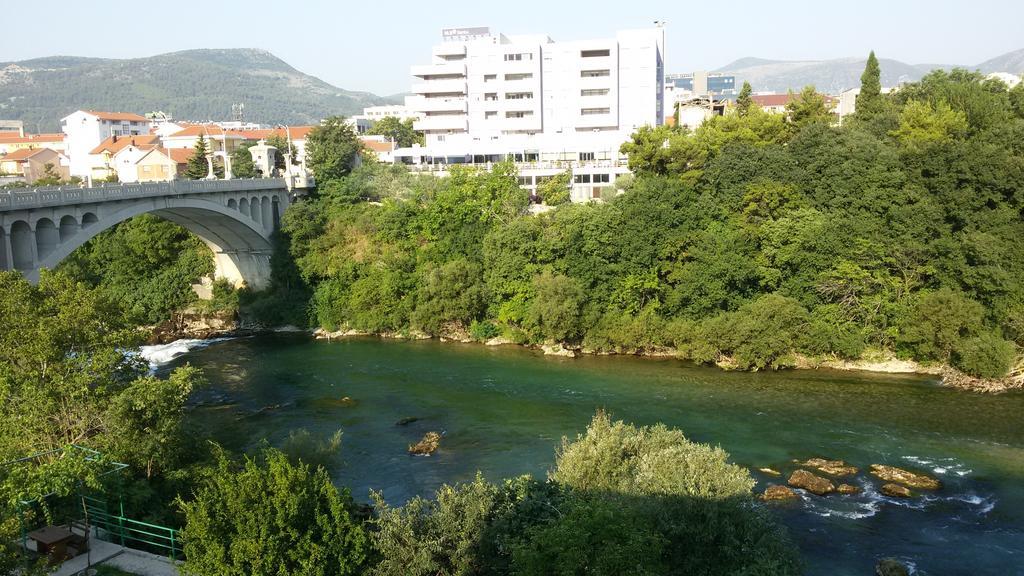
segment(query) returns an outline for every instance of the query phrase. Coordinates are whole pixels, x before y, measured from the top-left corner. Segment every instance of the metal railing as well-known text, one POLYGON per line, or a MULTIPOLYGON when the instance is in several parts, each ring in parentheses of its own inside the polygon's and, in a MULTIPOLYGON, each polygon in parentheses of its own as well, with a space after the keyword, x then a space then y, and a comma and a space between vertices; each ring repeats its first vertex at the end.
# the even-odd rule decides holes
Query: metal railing
POLYGON ((177 529, 147 523, 124 517, 123 506, 116 514, 109 512, 105 501, 83 495, 86 506, 89 524, 97 529, 97 538, 127 547, 140 548, 177 560, 182 557, 181 541, 177 529))
POLYGON ((287 190, 285 178, 263 178, 258 179, 206 180, 178 180, 166 182, 158 182, 123 184, 106 184, 92 187, 68 186, 46 187, 0 191, 0 212, 48 207, 152 197, 258 190, 287 190))

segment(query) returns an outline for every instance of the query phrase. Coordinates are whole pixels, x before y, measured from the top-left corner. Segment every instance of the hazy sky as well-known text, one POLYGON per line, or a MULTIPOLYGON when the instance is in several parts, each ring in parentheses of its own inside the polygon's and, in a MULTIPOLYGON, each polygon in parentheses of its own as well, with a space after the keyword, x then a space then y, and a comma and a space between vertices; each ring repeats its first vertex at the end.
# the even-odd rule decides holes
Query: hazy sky
POLYGON ((439 1, 353 0, 183 0, 144 2, 117 0, 56 0, 41 6, 25 1, 4 1, 4 26, 0 36, 0 62, 55 55, 131 58, 193 48, 253 47, 267 49, 300 70, 347 89, 366 90, 385 95, 409 90, 408 66, 429 61, 430 47, 439 41, 442 27, 483 26, 506 33, 546 33, 554 39, 572 40, 608 36, 618 29, 646 27, 659 19, 667 21, 667 72, 715 69, 745 55, 776 59, 820 59, 865 55, 873 48, 879 56, 908 62, 973 65, 1006 52, 1024 48, 1024 0, 849 0, 842 2, 795 0, 700 2, 681 0, 592 0, 584 2, 560 0, 443 0, 439 1), (140 18, 138 25, 129 23, 134 13, 140 18))

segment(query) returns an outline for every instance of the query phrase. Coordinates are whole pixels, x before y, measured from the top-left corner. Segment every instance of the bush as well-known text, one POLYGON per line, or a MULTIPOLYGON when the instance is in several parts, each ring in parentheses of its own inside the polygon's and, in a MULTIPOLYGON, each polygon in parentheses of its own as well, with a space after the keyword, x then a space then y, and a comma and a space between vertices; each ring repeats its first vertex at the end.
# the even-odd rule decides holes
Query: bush
POLYGON ((584 347, 603 352, 636 353, 665 347, 668 341, 665 331, 666 322, 653 307, 648 307, 635 316, 614 311, 606 313, 596 325, 587 332, 583 340, 584 347))
POLYGON ((501 333, 498 327, 492 322, 487 320, 481 321, 474 320, 471 324, 469 329, 471 337, 476 341, 481 342, 485 342, 496 337, 501 333))
POLYGON ((899 351, 918 359, 947 361, 960 340, 976 335, 981 328, 984 310, 982 305, 957 292, 944 288, 937 291, 923 295, 911 311, 902 326, 897 341, 899 351))
POLYGON ((276 576, 282 574, 302 576, 341 576, 360 573, 367 556, 368 543, 365 531, 351 516, 352 501, 347 491, 338 491, 325 470, 304 464, 292 465, 281 451, 266 449, 259 460, 249 458, 239 467, 221 453, 217 468, 191 501, 181 503, 186 522, 183 531, 185 561, 184 572, 198 576, 276 576))
POLYGON ((559 341, 563 341, 577 337, 581 327, 581 316, 580 312, 584 299, 584 293, 578 282, 571 277, 546 271, 533 279, 534 298, 529 308, 527 320, 540 336, 559 341))
POLYGON ((432 335, 439 335, 445 324, 456 323, 466 327, 486 310, 486 294, 483 283, 481 266, 465 259, 458 259, 439 266, 432 266, 424 273, 416 294, 416 306, 411 318, 415 325, 432 335))
POLYGON ((696 351, 704 361, 709 346, 734 359, 740 369, 782 368, 792 363, 792 353, 803 348, 806 341, 810 317, 806 309, 794 299, 771 293, 743 306, 738 311, 723 314, 703 322, 698 333, 696 351))
POLYGON ((984 334, 980 336, 966 339, 956 344, 952 357, 952 362, 955 367, 968 374, 976 377, 993 379, 1005 377, 1011 369, 1016 352, 1014 344, 993 334, 984 334))

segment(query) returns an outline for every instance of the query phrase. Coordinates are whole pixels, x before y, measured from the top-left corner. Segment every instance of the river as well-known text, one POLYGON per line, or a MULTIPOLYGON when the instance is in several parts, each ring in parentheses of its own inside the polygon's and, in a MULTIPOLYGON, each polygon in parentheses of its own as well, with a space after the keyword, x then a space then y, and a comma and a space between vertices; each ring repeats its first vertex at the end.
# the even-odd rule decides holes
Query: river
MULTIPOLYGON (((792 371, 776 373, 731 373, 672 360, 625 357, 552 358, 521 348, 362 338, 331 342, 311 340, 308 336, 280 334, 224 341, 186 353, 160 366, 162 372, 185 362, 203 368, 211 385, 193 394, 188 426, 236 450, 254 449, 263 439, 279 446, 293 430, 305 429, 319 439, 343 429, 342 448, 331 471, 338 484, 349 487, 357 500, 368 501, 369 489, 380 490, 389 502, 401 503, 413 495, 430 495, 441 483, 470 480, 478 469, 491 480, 527 473, 542 477, 551 466, 561 437, 581 433, 597 408, 606 408, 616 418, 642 425, 663 422, 697 441, 721 445, 739 465, 792 471, 791 460, 818 456, 841 459, 864 469, 876 462, 930 473, 944 482, 942 490, 906 501, 879 495, 879 482, 862 473, 855 481, 865 491, 854 496, 807 497, 795 504, 773 506, 804 554, 808 574, 871 575, 877 558, 891 556, 910 561, 929 574, 1024 574, 1024 393, 989 396, 941 388, 932 378, 825 371, 792 371), (431 457, 409 457, 407 447, 431 429, 444 433, 440 451, 431 457), (395 423, 406 417, 420 418, 405 427, 395 423)), ((776 479, 754 472, 759 491, 776 479)))

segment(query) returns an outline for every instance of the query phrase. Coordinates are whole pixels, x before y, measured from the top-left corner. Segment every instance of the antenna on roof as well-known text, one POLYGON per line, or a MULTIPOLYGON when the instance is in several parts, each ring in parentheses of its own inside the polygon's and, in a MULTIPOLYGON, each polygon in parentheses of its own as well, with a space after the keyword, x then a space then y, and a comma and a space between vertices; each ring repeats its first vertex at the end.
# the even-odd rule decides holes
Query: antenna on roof
POLYGON ((235 104, 232 104, 232 117, 234 121, 239 122, 243 122, 244 112, 244 103, 239 103, 235 104))

